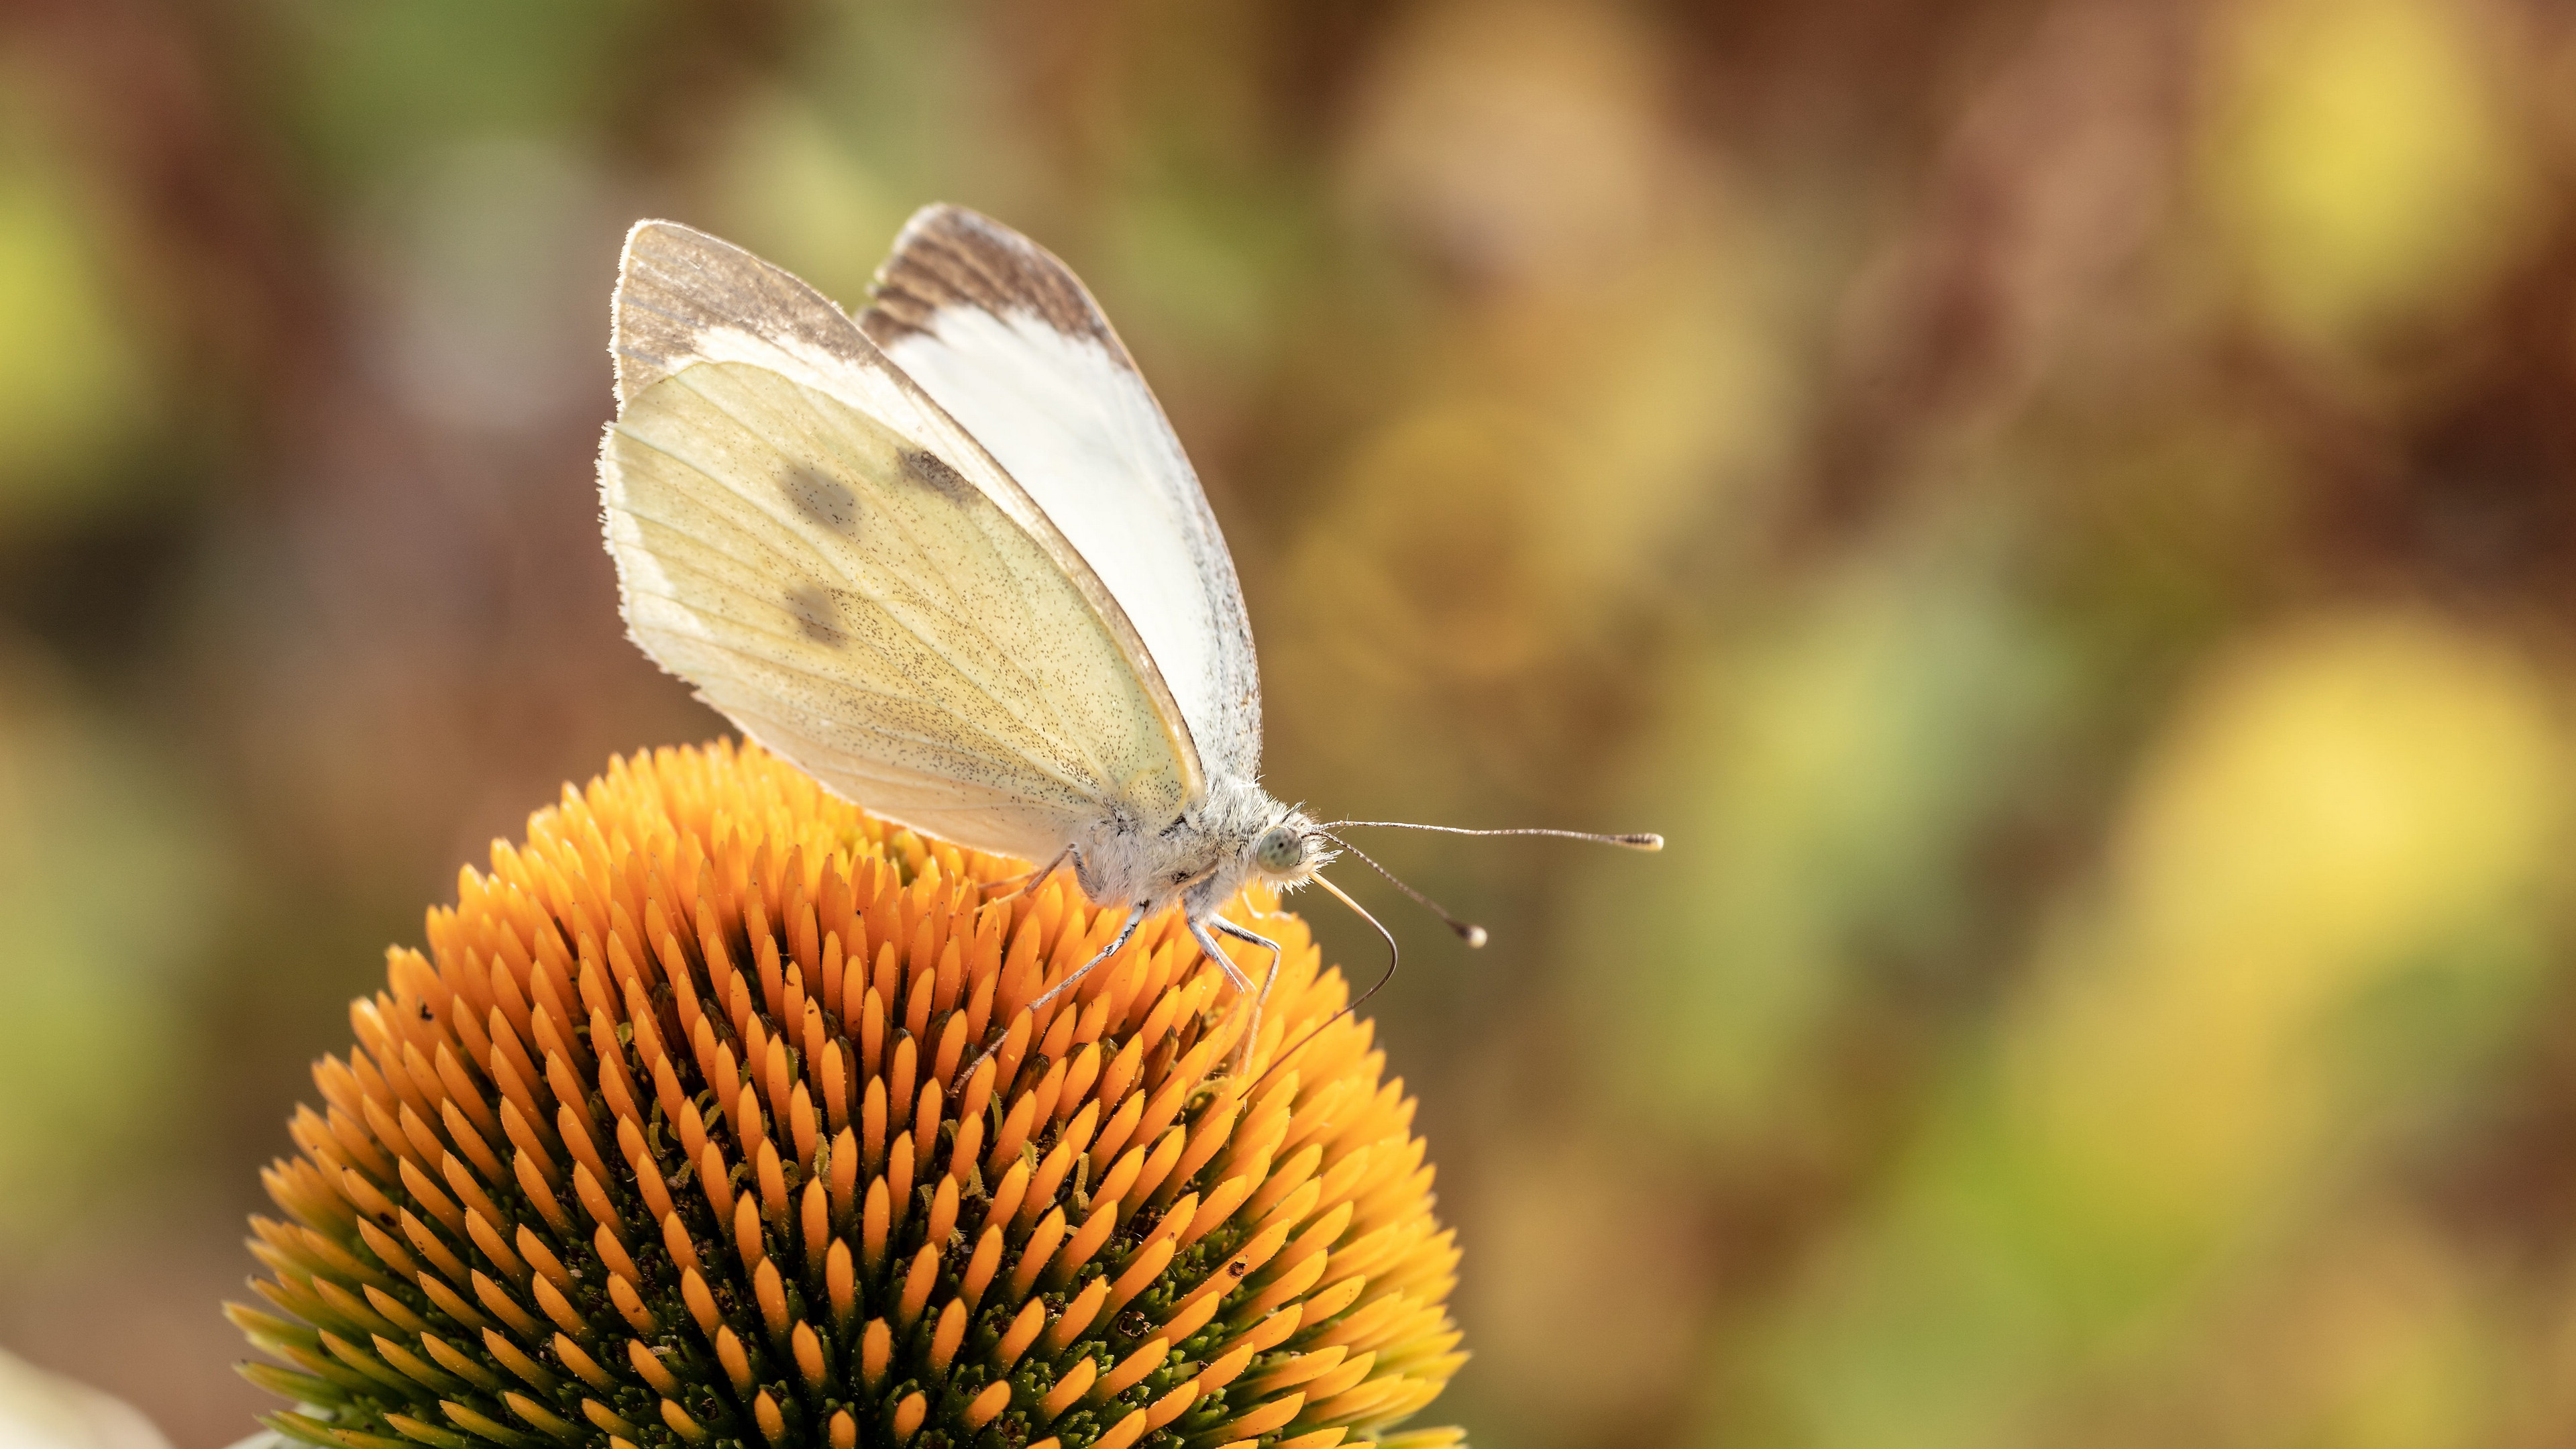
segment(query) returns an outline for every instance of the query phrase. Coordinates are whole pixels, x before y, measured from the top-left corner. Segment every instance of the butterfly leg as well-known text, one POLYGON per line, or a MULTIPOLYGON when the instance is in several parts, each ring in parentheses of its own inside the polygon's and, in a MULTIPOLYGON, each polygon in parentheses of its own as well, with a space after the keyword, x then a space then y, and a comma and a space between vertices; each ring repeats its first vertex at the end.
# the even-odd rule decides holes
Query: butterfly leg
MULTIPOLYGON (((1042 884, 1056 872, 1078 856, 1079 846, 1069 844, 1057 856, 1044 867, 1013 877, 1005 878, 1010 887, 998 893, 987 895, 981 903, 987 905, 1009 900, 1042 884)), ((998 881, 990 884, 999 885, 1005 882, 998 881)))
MULTIPOLYGON (((1126 922, 1108 946, 1035 998, 1022 1009, 1022 1014, 1034 1012, 1046 1006, 1081 982, 1092 970, 1118 953, 1134 935, 1147 914, 1144 910, 1131 907, 1126 922)), ((1007 1037, 1007 1024, 1003 1025, 980 1053, 967 1063, 955 1081, 956 1089, 961 1090, 985 1060, 992 1057, 1007 1037)))
POLYGON ((1233 1070, 1239 1074, 1248 1064, 1250 1054, 1257 1041, 1263 1006, 1274 983, 1283 955, 1280 945, 1219 916, 1203 921, 1192 918, 1187 925, 1203 951, 1224 969, 1235 988, 1248 999, 1249 1020, 1233 1054, 1233 1070), (1270 964, 1256 991, 1253 981, 1225 955, 1210 931, 1257 946, 1270 952, 1270 964))

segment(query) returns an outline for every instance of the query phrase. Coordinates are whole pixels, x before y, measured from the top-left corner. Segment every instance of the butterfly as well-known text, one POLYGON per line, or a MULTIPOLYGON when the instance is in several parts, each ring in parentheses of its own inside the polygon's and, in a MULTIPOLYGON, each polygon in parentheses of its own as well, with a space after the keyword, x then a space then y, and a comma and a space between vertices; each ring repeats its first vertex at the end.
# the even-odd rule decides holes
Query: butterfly
MULTIPOLYGON (((1030 1004, 1039 1008, 1123 948, 1143 920, 1178 905, 1192 938, 1257 1008, 1281 959, 1278 944, 1218 913, 1251 883, 1283 891, 1312 881, 1361 910, 1317 871, 1348 846, 1338 830, 1403 822, 1319 821, 1261 787, 1261 696, 1249 620, 1232 560, 1193 468, 1134 360, 1084 286, 1061 261, 1009 228, 963 208, 933 204, 910 218, 855 318, 800 279, 724 241, 669 221, 640 221, 627 237, 611 313, 618 407, 598 460, 605 533, 631 638, 752 739, 875 814, 961 846, 1045 864, 1030 881, 1068 865, 1094 904, 1130 909, 1112 944, 1030 1004), (1268 973, 1258 984, 1219 947, 1224 936, 1268 952, 1268 973)), ((1659 837, 1454 830, 1564 835, 1658 849, 1659 837)), ((1440 912, 1472 944, 1484 933, 1440 912)))

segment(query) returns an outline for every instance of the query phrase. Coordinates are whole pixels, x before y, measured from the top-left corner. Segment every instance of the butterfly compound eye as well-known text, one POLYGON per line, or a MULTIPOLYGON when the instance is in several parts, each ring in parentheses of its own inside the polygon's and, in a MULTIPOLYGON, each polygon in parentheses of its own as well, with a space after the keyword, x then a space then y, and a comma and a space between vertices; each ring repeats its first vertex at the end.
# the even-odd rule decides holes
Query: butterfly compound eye
POLYGON ((1305 840, 1297 832, 1285 826, 1273 826, 1262 833, 1254 844, 1254 858, 1259 868, 1272 873, 1286 873, 1294 870, 1306 860, 1305 840))

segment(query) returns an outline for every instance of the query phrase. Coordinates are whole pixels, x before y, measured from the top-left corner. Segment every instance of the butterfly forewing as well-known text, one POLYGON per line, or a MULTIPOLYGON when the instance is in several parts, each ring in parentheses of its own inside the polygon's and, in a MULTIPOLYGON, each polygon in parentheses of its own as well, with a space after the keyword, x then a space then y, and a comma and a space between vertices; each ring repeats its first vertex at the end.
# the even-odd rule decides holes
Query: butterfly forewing
POLYGON ((1165 416, 1105 317, 1069 268, 1015 232, 963 208, 935 205, 915 214, 880 274, 877 298, 860 322, 899 367, 963 425, 1052 519, 1124 608, 1176 700, 1205 769, 1251 781, 1258 773, 1261 725, 1258 679, 1247 615, 1232 562, 1202 489, 1165 416))
POLYGON ((662 223, 636 230, 618 302, 621 412, 602 448, 603 499, 627 617, 638 643, 753 737, 878 812, 966 845, 1027 857, 1053 852, 1076 826, 1122 803, 1149 820, 1175 815, 1199 788, 1195 761, 1168 693, 1106 590, 985 454, 809 288, 725 245, 662 223))

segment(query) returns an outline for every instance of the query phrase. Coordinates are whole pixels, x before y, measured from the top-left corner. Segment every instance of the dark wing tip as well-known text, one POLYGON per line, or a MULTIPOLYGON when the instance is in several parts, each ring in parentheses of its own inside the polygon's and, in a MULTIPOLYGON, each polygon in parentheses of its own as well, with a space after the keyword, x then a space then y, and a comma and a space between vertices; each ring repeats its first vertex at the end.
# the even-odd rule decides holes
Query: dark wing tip
POLYGON ((1123 361, 1125 354, 1100 309, 1069 267, 1022 234, 980 213, 949 203, 934 203, 917 210, 899 233, 888 259, 878 271, 870 305, 858 320, 873 341, 887 347, 907 336, 932 331, 936 314, 949 307, 971 307, 997 315, 1032 315, 1063 334, 1095 340, 1123 361))
POLYGON ((931 202, 919 208, 907 219, 894 244, 894 250, 899 251, 917 237, 945 232, 972 232, 983 235, 1017 236, 1009 228, 970 208, 947 202, 931 202))
POLYGON ((626 235, 624 252, 631 256, 641 242, 665 235, 710 242, 718 240, 708 234, 680 223, 666 219, 646 217, 634 222, 626 235))
POLYGON ((667 283, 677 269, 702 265, 708 257, 757 261, 736 245, 681 223, 646 217, 631 225, 621 250, 613 306, 622 306, 637 289, 667 283))
POLYGON ((748 254, 709 234, 670 220, 647 218, 636 221, 627 233, 621 251, 611 305, 610 351, 615 371, 615 396, 621 408, 639 391, 668 372, 675 361, 689 351, 693 328, 671 301, 688 274, 702 271, 704 258, 748 254))
POLYGON ((873 352, 838 305, 802 280, 733 243, 676 222, 646 218, 628 231, 612 305, 611 350, 617 365, 617 397, 621 406, 643 389, 696 358, 707 329, 734 326, 764 338, 792 338, 831 354, 856 358, 873 352))

